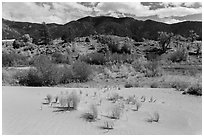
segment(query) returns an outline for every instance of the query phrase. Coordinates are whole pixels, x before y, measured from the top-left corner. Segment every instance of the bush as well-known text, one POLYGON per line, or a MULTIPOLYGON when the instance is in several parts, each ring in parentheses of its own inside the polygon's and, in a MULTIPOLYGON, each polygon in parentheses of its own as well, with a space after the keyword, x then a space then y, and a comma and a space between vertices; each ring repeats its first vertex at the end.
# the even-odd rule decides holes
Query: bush
POLYGON ((90 53, 86 55, 81 57, 80 60, 85 62, 89 64, 102 65, 104 65, 107 61, 107 59, 106 59, 104 54, 103 53, 99 53, 95 52, 94 53, 90 53))
POLYGON ((168 59, 172 61, 173 62, 177 62, 186 61, 188 56, 188 54, 185 48, 180 48, 182 49, 179 49, 176 51, 170 54, 168 59))
POLYGON ((83 82, 87 81, 90 77, 92 71, 90 66, 84 62, 78 61, 77 61, 72 64, 73 78, 79 81, 83 82))
POLYGON ((72 71, 70 67, 65 66, 61 68, 58 68, 58 72, 60 79, 59 83, 66 84, 72 82, 73 78, 73 76, 72 71))
POLYGON ((69 56, 67 55, 63 55, 62 53, 56 52, 52 54, 52 60, 53 62, 59 64, 57 63, 61 63, 70 64, 69 56))
POLYGON ((13 53, 7 53, 3 52, 2 55, 2 66, 5 67, 19 66, 23 66, 28 65, 27 57, 19 54, 13 53))
POLYGON ((8 85, 15 84, 16 83, 15 78, 14 80, 12 74, 8 73, 10 72, 8 71, 3 68, 2 69, 2 84, 5 85, 3 84, 8 85))
POLYGON ((41 77, 42 77, 36 69, 31 69, 27 72, 22 73, 22 72, 16 74, 15 76, 17 80, 18 80, 20 85, 29 86, 35 86, 33 87, 39 86, 43 86, 43 81, 41 77))
POLYGON ((200 84, 193 84, 189 87, 188 88, 186 92, 187 93, 192 95, 196 95, 201 96, 202 94, 202 85, 200 84))
POLYGON ((58 84, 60 82, 62 74, 61 75, 59 70, 58 72, 58 68, 53 64, 51 62, 47 56, 42 55, 38 57, 34 60, 34 67, 35 65, 36 69, 31 69, 27 72, 23 74, 19 74, 17 77, 18 81, 19 79, 19 84, 27 86, 49 86, 58 84))

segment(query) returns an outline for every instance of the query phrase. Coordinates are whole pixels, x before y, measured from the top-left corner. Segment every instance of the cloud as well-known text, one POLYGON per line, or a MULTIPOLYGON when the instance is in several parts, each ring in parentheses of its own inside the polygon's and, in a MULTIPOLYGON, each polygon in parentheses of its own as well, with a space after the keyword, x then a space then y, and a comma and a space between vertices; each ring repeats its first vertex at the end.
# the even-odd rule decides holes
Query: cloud
POLYGON ((35 3, 31 2, 25 3, 18 2, 20 3, 15 3, 11 2, 13 3, 3 3, 3 10, 2 14, 3 18, 10 19, 10 20, 23 21, 40 23, 42 22, 53 23, 53 22, 62 24, 72 20, 77 19, 81 17, 86 16, 92 12, 92 9, 84 6, 80 4, 76 3, 51 3, 53 4, 47 3, 35 3))
POLYGON ((163 19, 163 22, 169 24, 177 23, 182 22, 187 20, 179 20, 175 19, 171 18, 173 19, 166 18, 168 19, 163 19))
POLYGON ((179 2, 175 3, 169 2, 164 3, 158 2, 118 2, 80 2, 76 3, 72 2, 32 2, 17 2, 19 3, 9 2, 10 3, 3 2, 2 7, 2 18, 18 21, 23 21, 40 23, 42 22, 63 24, 73 20, 76 20, 83 17, 88 16, 108 15, 112 15, 117 16, 117 14, 121 16, 130 15, 133 17, 137 18, 151 17, 155 16, 159 20, 164 21, 163 18, 167 19, 168 18, 172 20, 168 22, 175 22, 179 20, 171 17, 175 17, 173 16, 179 17, 188 16, 196 14, 202 14, 202 3, 196 2, 187 2, 189 3, 179 2))

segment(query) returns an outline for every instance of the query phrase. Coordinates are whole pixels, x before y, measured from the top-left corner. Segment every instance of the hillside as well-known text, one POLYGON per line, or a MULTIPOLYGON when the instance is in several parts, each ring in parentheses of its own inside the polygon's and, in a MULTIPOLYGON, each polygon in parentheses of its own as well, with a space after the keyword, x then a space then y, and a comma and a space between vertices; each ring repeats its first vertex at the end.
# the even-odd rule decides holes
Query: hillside
MULTIPOLYGON (((189 31, 190 30, 194 30, 200 37, 202 40, 202 22, 190 21, 172 24, 167 24, 150 20, 142 21, 127 17, 123 18, 117 18, 105 16, 92 17, 88 16, 74 21, 72 21, 63 25, 52 23, 48 25, 51 35, 53 39, 62 37, 64 35, 74 38, 77 37, 86 36, 92 34, 108 34, 122 36, 127 36, 141 42, 142 38, 151 39, 157 39, 157 34, 159 31, 172 32, 176 34, 179 34, 183 36, 187 36, 189 31)), ((39 31, 42 26, 41 24, 25 22, 19 22, 2 19, 2 39, 10 39, 17 38, 25 34, 29 34, 35 39, 39 39, 39 31)))

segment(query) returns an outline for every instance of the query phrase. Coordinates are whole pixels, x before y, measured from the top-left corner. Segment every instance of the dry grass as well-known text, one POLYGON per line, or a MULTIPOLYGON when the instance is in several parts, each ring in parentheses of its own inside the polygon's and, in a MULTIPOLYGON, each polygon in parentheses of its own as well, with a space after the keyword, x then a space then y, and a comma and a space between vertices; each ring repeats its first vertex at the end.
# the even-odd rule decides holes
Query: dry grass
POLYGON ((120 104, 117 104, 112 108, 110 118, 113 119, 120 119, 121 115, 122 115, 123 109, 120 104))

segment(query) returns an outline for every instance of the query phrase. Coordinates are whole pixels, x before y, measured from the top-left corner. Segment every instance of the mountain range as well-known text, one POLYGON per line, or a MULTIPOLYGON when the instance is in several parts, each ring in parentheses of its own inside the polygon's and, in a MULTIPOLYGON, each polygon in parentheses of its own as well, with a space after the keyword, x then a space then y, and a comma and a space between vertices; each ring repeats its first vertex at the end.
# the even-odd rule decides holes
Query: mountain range
MULTIPOLYGON (((135 18, 127 17, 117 18, 109 16, 99 16, 95 17, 87 16, 88 17, 81 18, 75 21, 72 21, 65 24, 54 24, 56 23, 46 24, 50 32, 52 39, 59 38, 63 36, 75 38, 76 37, 87 36, 93 34, 107 34, 121 36, 126 36, 132 38, 137 41, 141 41, 143 38, 148 39, 156 40, 158 36, 158 32, 161 31, 167 32, 171 32, 175 34, 179 34, 185 37, 189 36, 189 30, 193 30, 199 35, 199 39, 202 40, 202 22, 196 21, 189 21, 181 22, 173 24, 167 24, 151 20, 147 20, 143 21, 134 19, 135 18)), ((42 27, 42 24, 26 22, 21 22, 13 21, 2 19, 2 39, 16 39, 20 37, 24 34, 29 34, 33 39, 38 40, 40 37, 40 31, 42 27)))

